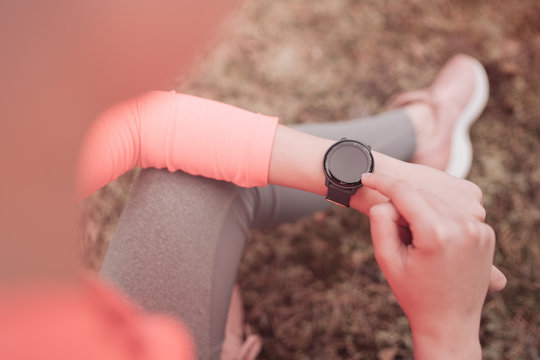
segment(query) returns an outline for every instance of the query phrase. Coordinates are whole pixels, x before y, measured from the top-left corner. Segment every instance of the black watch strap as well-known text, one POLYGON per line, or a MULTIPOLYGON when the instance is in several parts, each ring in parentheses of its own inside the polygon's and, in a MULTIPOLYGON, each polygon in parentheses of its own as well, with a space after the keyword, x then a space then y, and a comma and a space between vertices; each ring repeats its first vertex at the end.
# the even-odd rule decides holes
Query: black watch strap
POLYGON ((328 188, 326 199, 338 205, 345 207, 350 207, 350 199, 353 193, 350 189, 346 189, 340 188, 331 183, 328 183, 328 188))

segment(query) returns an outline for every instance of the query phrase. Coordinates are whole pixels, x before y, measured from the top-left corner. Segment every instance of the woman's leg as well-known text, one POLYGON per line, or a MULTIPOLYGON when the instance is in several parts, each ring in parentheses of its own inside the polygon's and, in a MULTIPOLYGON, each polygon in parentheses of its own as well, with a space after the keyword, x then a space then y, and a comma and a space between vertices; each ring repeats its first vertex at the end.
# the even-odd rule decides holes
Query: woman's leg
POLYGON ((252 221, 254 201, 254 190, 241 188, 230 183, 194 176, 181 172, 171 173, 166 170, 147 169, 142 171, 135 184, 130 197, 121 216, 101 270, 101 276, 115 285, 147 310, 168 313, 182 320, 191 331, 196 343, 199 359, 218 359, 224 334, 228 306, 247 231, 252 221))
MULTIPOLYGON (((219 359, 231 293, 248 228, 268 226, 284 221, 289 221, 328 207, 329 203, 319 196, 305 192, 276 186, 248 189, 240 188, 232 184, 189 175, 182 172, 170 173, 165 170, 148 169, 141 172, 122 214, 105 259, 101 274, 147 310, 169 313, 181 319, 191 330, 196 342, 200 359, 219 359)), ((376 150, 405 160, 409 159, 414 151, 415 134, 411 122, 402 111, 394 111, 370 118, 333 123, 298 125, 298 129, 317 135, 338 139, 344 136, 372 144, 376 150)))
POLYGON ((414 154, 416 146, 416 141, 415 128, 412 122, 403 110, 397 109, 377 115, 364 118, 337 122, 325 123, 313 123, 293 125, 291 126, 297 129, 318 136, 336 140, 345 137, 363 142, 372 146, 374 150, 403 161, 409 161, 414 154))

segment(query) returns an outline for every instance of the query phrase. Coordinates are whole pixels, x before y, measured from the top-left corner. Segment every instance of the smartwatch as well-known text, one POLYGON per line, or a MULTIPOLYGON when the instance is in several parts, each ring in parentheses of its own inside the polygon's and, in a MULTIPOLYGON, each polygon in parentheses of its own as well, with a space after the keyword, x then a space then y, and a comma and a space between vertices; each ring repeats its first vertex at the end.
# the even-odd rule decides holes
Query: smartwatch
POLYGON ((364 173, 372 173, 374 170, 374 159, 371 150, 371 146, 362 143, 358 141, 342 138, 328 149, 325 154, 323 160, 323 170, 326 178, 325 183, 328 189, 326 197, 327 200, 341 206, 346 207, 350 207, 350 198, 362 185, 361 178, 364 173))

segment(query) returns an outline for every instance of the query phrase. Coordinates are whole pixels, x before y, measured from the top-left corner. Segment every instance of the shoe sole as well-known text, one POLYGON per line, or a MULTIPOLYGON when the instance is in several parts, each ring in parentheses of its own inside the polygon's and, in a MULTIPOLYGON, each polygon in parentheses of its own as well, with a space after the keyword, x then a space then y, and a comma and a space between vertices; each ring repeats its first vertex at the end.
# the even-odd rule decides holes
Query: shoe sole
POLYGON ((489 83, 486 71, 480 62, 473 58, 473 65, 475 81, 475 90, 471 99, 460 115, 452 133, 451 150, 448 164, 445 171, 451 175, 461 178, 465 178, 469 173, 472 163, 473 150, 469 132, 472 125, 478 118, 483 111, 487 103, 489 95, 489 83))

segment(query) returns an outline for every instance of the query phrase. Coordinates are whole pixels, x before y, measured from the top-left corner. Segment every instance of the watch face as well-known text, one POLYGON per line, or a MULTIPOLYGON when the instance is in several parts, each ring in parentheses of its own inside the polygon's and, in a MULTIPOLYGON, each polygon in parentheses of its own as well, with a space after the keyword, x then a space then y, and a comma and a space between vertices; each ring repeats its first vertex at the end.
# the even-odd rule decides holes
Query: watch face
POLYGON ((372 158, 369 149, 361 143, 351 140, 346 140, 335 144, 327 151, 324 160, 324 169, 330 181, 337 185, 344 187, 356 187, 361 185, 361 175, 372 170, 372 158))

